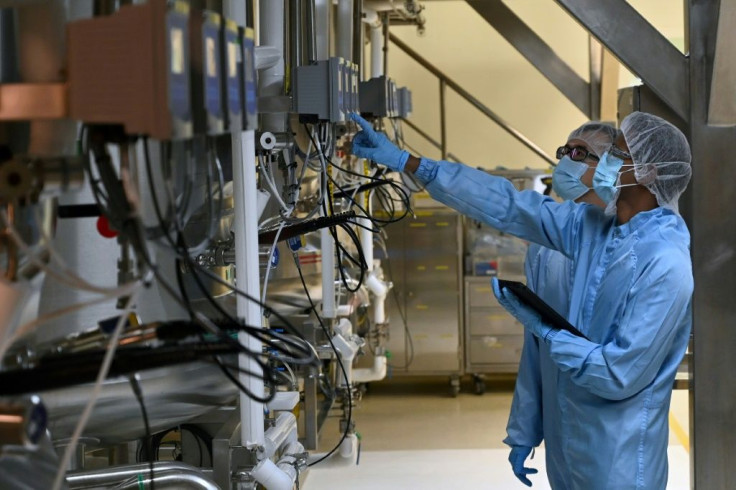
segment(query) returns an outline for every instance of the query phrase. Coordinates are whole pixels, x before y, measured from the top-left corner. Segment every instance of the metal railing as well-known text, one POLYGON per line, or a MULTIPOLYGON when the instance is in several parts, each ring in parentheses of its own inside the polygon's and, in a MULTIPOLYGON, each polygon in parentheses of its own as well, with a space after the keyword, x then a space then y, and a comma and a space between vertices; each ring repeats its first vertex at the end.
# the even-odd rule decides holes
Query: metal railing
POLYGON ((409 123, 410 127, 441 150, 443 160, 448 158, 447 144, 446 111, 446 88, 449 87, 483 114, 494 122, 529 149, 554 167, 557 162, 542 149, 519 131, 511 126, 505 121, 457 83, 433 65, 393 34, 389 32, 389 39, 400 49, 439 79, 441 138, 439 144, 426 133, 419 130, 416 125, 409 123))

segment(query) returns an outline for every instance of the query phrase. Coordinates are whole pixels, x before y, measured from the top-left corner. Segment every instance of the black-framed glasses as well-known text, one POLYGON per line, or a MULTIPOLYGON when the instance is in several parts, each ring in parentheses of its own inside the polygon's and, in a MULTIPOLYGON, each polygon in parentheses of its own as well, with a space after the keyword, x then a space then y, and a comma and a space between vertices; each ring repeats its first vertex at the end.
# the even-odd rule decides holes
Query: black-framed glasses
POLYGON ((632 159, 631 154, 619 148, 614 144, 609 148, 608 152, 614 156, 615 156, 624 160, 628 159, 630 160, 632 159))
POLYGON ((599 157, 593 153, 589 151, 584 147, 580 146, 572 147, 565 145, 558 148, 556 152, 556 157, 558 160, 566 156, 567 156, 574 161, 580 162, 588 158, 598 161, 599 157))

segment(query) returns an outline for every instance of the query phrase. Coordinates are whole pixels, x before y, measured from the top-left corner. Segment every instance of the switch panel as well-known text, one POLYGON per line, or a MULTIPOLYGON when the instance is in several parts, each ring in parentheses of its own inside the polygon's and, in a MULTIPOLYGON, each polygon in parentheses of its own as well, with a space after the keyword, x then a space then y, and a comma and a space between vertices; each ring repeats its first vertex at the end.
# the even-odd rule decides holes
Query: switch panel
POLYGON ((223 65, 224 71, 223 78, 224 88, 223 92, 226 96, 227 104, 226 103, 227 127, 230 132, 239 131, 242 127, 242 109, 241 93, 242 83, 241 78, 242 52, 241 41, 237 24, 230 20, 225 20, 222 31, 222 45, 224 49, 223 57, 225 61, 223 65))
POLYGON ((220 39, 221 23, 221 18, 219 14, 209 11, 193 11, 191 17, 190 27, 191 31, 192 98, 193 107, 194 131, 197 134, 207 134, 211 135, 224 133, 225 128, 225 99, 223 95, 222 66, 222 52, 220 39))

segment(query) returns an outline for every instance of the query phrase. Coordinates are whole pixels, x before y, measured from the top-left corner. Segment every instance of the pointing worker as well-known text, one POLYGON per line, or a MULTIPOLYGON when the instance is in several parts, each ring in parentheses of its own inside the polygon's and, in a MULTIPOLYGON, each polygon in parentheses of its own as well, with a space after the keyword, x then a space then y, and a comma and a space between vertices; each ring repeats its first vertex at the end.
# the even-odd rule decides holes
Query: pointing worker
MULTIPOLYGON (((524 463, 535 447, 545 440, 547 477, 553 489, 571 488, 562 451, 561 426, 571 422, 563 418, 560 406, 566 402, 558 399, 565 394, 557 390, 560 371, 550 356, 549 346, 535 337, 530 331, 526 330, 512 404, 507 427, 507 437, 503 441, 511 447, 509 458, 514 473, 524 485, 532 485, 527 475, 537 473, 536 469, 524 467, 524 463)), ((582 125, 570 134, 566 143, 557 150, 558 163, 553 174, 553 188, 556 194, 566 200, 598 206, 600 210, 600 219, 604 219, 603 212, 605 205, 592 189, 592 181, 595 168, 601 156, 615 141, 618 132, 613 126, 597 122, 590 122, 582 125)), ((567 316, 572 286, 572 261, 558 251, 531 242, 525 260, 525 269, 528 287, 550 306, 563 316, 567 316)))
POLYGON ((561 426, 562 459, 571 489, 665 489, 667 478, 668 413, 674 376, 687 346, 691 325, 691 299, 693 288, 689 232, 678 212, 678 200, 691 178, 691 153, 686 138, 676 127, 654 115, 636 112, 623 119, 618 140, 601 156, 593 177, 593 189, 606 205, 603 219, 598 208, 569 202, 561 203, 532 191, 517 191, 509 181, 465 165, 414 157, 400 150, 359 116, 353 116, 363 129, 353 140, 353 154, 384 164, 393 170, 412 172, 435 199, 497 229, 560 252, 572 260, 572 287, 567 319, 591 340, 549 327, 510 292, 493 286, 498 299, 531 333, 548 346, 551 359, 559 369, 558 390, 562 416, 570 422, 561 426))

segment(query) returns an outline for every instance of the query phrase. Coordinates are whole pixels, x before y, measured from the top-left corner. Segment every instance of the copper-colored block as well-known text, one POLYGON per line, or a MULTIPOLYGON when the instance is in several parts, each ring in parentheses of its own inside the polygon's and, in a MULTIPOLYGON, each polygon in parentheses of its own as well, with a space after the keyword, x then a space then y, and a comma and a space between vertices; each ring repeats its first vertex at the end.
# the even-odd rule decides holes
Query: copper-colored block
POLYGON ((65 83, 50 83, 48 84, 6 84, 0 85, 0 120, 27 120, 50 119, 59 119, 68 117, 67 91, 65 83))

